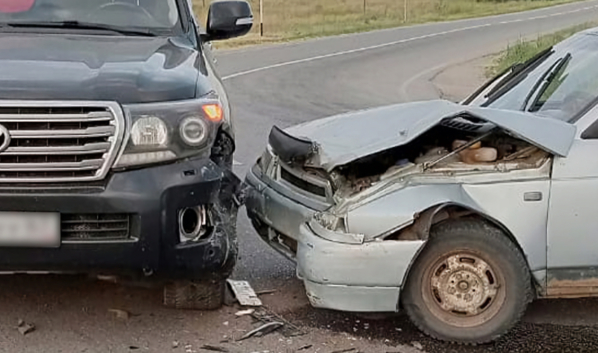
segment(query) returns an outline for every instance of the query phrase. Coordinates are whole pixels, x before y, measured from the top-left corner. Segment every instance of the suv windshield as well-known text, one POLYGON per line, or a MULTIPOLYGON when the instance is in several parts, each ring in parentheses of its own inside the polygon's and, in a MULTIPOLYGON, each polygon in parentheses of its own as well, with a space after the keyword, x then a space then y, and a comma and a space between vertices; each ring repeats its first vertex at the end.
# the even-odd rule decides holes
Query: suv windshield
POLYGON ((475 101, 480 105, 499 109, 522 110, 565 121, 571 121, 598 99, 598 50, 598 36, 591 34, 582 34, 570 39, 565 45, 557 45, 543 57, 539 65, 537 61, 509 79, 501 83, 484 99, 475 101))
POLYGON ((113 26, 123 28, 147 29, 157 32, 165 32, 174 30, 180 24, 177 0, 1 0, 0 5, 0 24, 16 24, 20 25, 42 23, 77 22, 89 24, 97 24, 103 26, 113 26))

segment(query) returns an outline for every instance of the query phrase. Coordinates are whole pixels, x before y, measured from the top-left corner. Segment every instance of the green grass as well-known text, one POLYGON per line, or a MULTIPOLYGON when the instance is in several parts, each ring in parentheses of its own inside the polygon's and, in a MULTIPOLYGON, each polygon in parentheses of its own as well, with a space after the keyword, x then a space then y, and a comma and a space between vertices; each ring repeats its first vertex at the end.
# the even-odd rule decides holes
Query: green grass
POLYGON ((500 72, 517 63, 522 63, 528 60, 541 51, 560 42, 578 32, 598 25, 595 21, 582 24, 549 34, 539 36, 533 40, 525 40, 521 39, 509 46, 492 61, 491 65, 487 67, 486 74, 487 77, 492 77, 500 72))
MULTIPOLYGON (((299 39, 357 32, 437 21, 442 21, 509 13, 572 2, 580 0, 407 0, 407 11, 405 12, 405 0, 263 0, 264 8, 264 37, 259 37, 259 0, 249 0, 254 11, 255 24, 250 34, 238 39, 216 43, 216 47, 224 47, 295 40, 299 39)), ((210 0, 193 0, 195 12, 204 24, 210 0)))

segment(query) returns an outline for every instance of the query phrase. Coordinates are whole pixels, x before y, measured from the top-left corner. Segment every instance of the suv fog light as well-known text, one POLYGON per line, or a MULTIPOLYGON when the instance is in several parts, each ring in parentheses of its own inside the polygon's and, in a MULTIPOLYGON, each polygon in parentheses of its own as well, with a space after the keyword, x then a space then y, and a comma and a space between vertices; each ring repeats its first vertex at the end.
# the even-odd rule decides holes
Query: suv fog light
POLYGON ((193 241, 199 239, 207 232, 207 218, 206 211, 204 206, 197 206, 199 207, 185 208, 180 210, 178 219, 179 225, 180 242, 193 241))
POLYGON ((208 128, 204 120, 198 117, 190 117, 183 120, 180 125, 180 134, 182 139, 187 145, 194 146, 198 146, 204 143, 206 139, 207 135, 208 128))

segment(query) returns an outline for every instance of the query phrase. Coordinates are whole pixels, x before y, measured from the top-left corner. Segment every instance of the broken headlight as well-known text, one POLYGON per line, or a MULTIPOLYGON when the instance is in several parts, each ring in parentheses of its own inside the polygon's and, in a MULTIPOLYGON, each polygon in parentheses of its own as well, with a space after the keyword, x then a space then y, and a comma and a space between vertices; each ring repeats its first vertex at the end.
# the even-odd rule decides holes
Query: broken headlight
POLYGON ((335 242, 351 244, 363 244, 365 237, 363 234, 355 234, 349 233, 345 218, 324 212, 322 213, 317 213, 312 219, 310 224, 313 232, 321 238, 335 242))
POLYGON ((345 222, 345 218, 336 216, 336 215, 330 213, 322 212, 314 215, 314 220, 320 225, 326 229, 337 232, 347 232, 347 227, 345 222))
POLYGON ((223 111, 219 101, 212 99, 198 99, 185 101, 162 103, 137 104, 124 106, 125 113, 129 120, 129 127, 123 150, 114 167, 123 168, 164 162, 196 156, 209 156, 210 149, 215 139, 217 131, 223 120, 223 111))

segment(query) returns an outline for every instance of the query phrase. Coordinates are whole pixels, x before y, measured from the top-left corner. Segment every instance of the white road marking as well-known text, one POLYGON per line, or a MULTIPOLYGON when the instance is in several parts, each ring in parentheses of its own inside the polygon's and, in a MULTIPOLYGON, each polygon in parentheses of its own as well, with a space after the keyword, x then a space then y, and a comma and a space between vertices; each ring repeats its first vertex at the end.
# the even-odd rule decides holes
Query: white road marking
POLYGON ((555 13, 548 15, 535 16, 527 18, 500 22, 495 24, 490 23, 465 27, 418 36, 371 46, 364 47, 317 56, 279 63, 244 71, 225 76, 221 79, 228 80, 235 78, 273 69, 283 67, 325 59, 378 49, 405 43, 434 37, 443 36, 449 34, 477 29, 485 27, 495 26, 527 21, 531 21, 545 18, 565 15, 598 8, 598 4, 573 10, 555 13))
MULTIPOLYGON (((488 21, 496 18, 512 16, 520 14, 515 12, 513 13, 506 13, 481 17, 466 18, 457 20, 450 20, 426 23, 421 23, 403 27, 394 27, 378 29, 364 32, 348 33, 321 37, 309 38, 302 41, 299 40, 279 43, 275 43, 236 48, 224 48, 219 50, 219 56, 236 55, 240 53, 258 51, 266 48, 292 46, 304 43, 311 43, 321 41, 333 40, 338 38, 366 36, 378 33, 382 33, 400 30, 444 25, 449 24, 458 24, 464 22, 471 22, 479 20, 484 20, 488 21)), ((592 2, 596 0, 577 0, 580 2, 567 3, 546 7, 536 9, 527 11, 530 13, 544 12, 554 10, 560 8, 573 6, 585 2, 592 2)), ((519 19, 512 22, 520 22, 526 19, 519 19)), ((585 10, 586 8, 576 10, 572 10, 572 12, 585 10)), ((549 15, 550 16, 559 15, 560 13, 549 15)))

